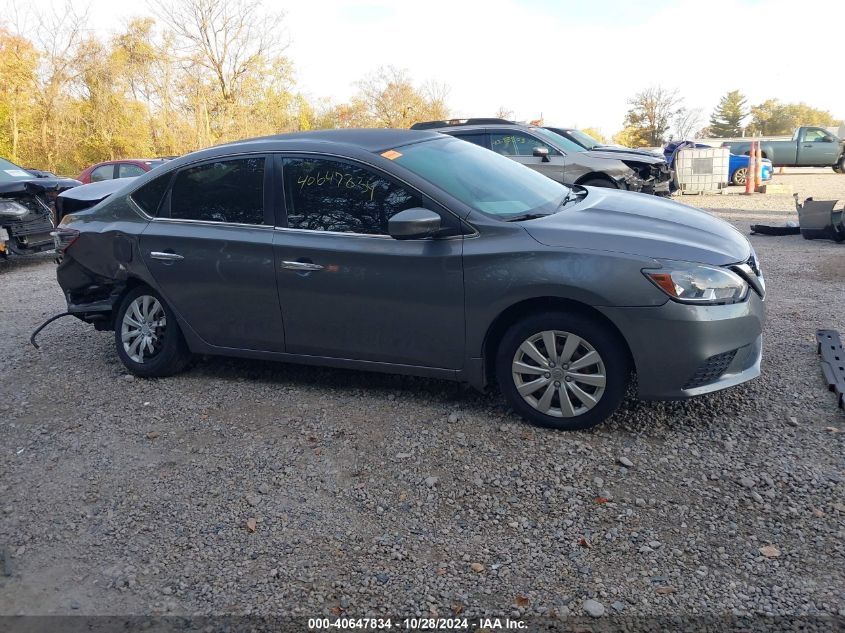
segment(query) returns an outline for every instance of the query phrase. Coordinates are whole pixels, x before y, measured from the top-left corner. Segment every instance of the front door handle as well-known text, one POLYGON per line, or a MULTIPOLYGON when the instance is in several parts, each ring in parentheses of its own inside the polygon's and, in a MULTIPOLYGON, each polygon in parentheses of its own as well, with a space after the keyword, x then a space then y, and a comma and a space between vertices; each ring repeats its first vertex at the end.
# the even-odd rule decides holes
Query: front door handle
POLYGON ((164 261, 179 261, 184 259, 184 256, 171 252, 160 252, 154 251, 150 253, 151 260, 152 259, 164 261))
POLYGON ((284 269, 298 271, 319 271, 325 268, 321 265, 308 262, 294 261, 283 261, 281 267, 284 269))

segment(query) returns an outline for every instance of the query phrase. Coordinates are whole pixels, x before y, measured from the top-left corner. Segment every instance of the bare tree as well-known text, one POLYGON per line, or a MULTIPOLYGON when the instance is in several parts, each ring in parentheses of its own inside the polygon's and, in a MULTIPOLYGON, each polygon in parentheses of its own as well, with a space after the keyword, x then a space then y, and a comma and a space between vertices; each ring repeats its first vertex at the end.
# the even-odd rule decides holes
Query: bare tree
POLYGON ((658 146, 662 144, 666 133, 669 129, 672 121, 682 108, 682 100, 676 89, 667 89, 661 86, 652 86, 642 91, 629 100, 630 109, 626 115, 624 123, 625 129, 630 136, 636 137, 637 142, 636 146, 658 146))
POLYGON ((494 117, 502 119, 512 120, 515 111, 509 109, 504 106, 500 106, 496 112, 494 117))
POLYGON ((700 129, 702 121, 702 108, 689 109, 681 107, 675 115, 672 121, 672 134, 674 139, 687 139, 694 136, 696 131, 700 129))
POLYGON ((161 17, 177 35, 190 60, 211 73, 223 101, 231 101, 236 99, 240 86, 250 73, 261 67, 268 59, 281 54, 286 46, 284 38, 279 36, 284 15, 281 11, 264 11, 261 0, 176 0, 169 2, 157 0, 155 5, 161 17))

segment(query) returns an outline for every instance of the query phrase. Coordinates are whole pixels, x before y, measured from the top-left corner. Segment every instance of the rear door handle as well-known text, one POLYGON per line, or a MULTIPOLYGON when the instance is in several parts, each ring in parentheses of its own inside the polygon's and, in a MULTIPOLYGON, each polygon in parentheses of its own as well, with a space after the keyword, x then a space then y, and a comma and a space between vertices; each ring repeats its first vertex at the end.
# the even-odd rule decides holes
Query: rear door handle
POLYGON ((292 261, 283 261, 281 265, 283 269, 298 271, 319 271, 325 268, 321 265, 308 262, 292 261))
POLYGON ((152 259, 164 261, 179 261, 185 258, 181 255, 170 252, 160 252, 154 251, 150 253, 151 260, 152 259))

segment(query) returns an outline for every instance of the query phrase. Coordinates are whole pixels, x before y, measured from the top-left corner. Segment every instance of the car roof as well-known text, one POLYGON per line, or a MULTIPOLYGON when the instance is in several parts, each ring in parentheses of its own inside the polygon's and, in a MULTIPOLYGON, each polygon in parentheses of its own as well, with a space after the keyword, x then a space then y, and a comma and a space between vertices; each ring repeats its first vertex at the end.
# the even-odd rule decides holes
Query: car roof
POLYGON ((405 129, 385 128, 346 128, 341 129, 313 130, 261 137, 243 140, 216 146, 218 148, 232 149, 241 146, 248 148, 251 144, 274 145, 277 141, 279 149, 288 149, 292 141, 312 141, 352 146, 373 152, 377 152, 400 146, 437 138, 440 136, 436 132, 405 129))

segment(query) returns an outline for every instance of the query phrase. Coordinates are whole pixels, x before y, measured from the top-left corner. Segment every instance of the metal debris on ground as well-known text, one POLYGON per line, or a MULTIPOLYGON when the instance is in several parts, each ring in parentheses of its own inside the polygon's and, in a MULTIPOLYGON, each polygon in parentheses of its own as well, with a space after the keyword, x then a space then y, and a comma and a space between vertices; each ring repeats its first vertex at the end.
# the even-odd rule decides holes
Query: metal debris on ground
POLYGON ((818 352, 821 356, 821 362, 822 370, 830 391, 834 391, 837 395, 837 403, 839 407, 845 409, 845 355, 838 331, 834 330, 818 330, 816 336, 818 343, 818 352))
POLYGON ((799 202, 798 195, 794 194, 795 203, 799 218, 797 225, 794 221, 789 221, 780 226, 776 226, 756 224, 750 227, 752 234, 760 234, 780 236, 801 234, 805 239, 828 239, 837 242, 845 242, 845 220, 842 209, 835 210, 838 200, 816 201, 811 197, 806 199, 803 204, 799 202))

